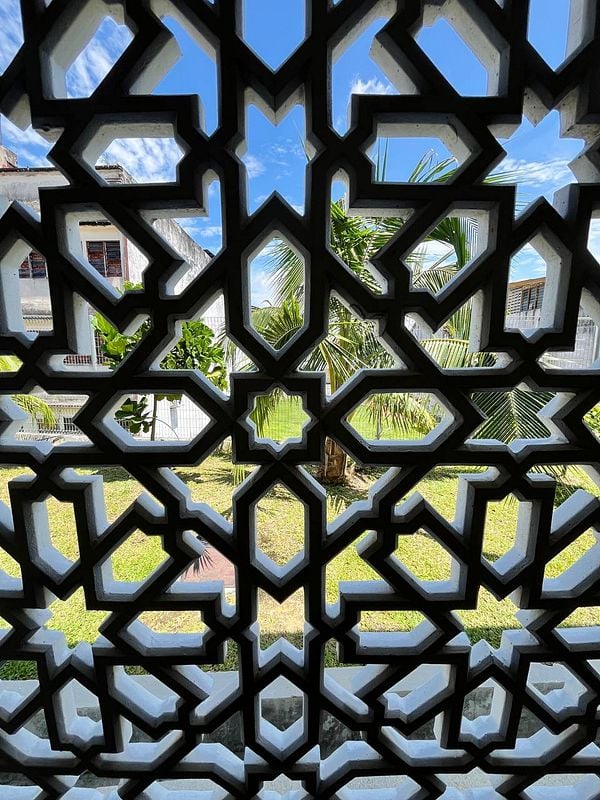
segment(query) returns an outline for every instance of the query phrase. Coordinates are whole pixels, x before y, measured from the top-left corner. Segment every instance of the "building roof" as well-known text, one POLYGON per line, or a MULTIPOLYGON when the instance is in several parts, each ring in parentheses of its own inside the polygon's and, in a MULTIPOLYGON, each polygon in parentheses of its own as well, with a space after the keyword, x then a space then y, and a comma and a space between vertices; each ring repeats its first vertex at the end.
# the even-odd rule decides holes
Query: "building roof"
POLYGON ((545 276, 537 278, 530 278, 517 281, 510 282, 508 285, 509 289, 514 289, 534 287, 544 285, 546 280, 545 276))

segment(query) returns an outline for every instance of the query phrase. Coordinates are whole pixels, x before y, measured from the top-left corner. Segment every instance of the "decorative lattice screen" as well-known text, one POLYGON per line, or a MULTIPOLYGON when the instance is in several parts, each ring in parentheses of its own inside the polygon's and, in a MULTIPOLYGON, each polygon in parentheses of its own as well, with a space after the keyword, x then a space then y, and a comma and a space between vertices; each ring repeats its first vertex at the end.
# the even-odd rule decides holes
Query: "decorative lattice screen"
POLYGON ((68 185, 40 190, 40 216, 15 202, 0 217, 1 352, 17 356, 23 365, 2 375, 2 464, 23 466, 27 475, 12 481, 0 528, 0 545, 17 562, 22 578, 3 576, 0 592, 3 619, 0 659, 35 663, 38 681, 0 690, 2 798, 145 798, 149 800, 273 797, 411 799, 597 797, 600 628, 560 627, 581 606, 592 614, 598 603, 598 544, 557 577, 549 578, 545 566, 600 520, 598 500, 582 489, 559 503, 555 480, 564 465, 595 466, 599 442, 582 420, 598 400, 597 371, 553 366, 551 353, 573 350, 580 302, 592 316, 598 309, 600 267, 587 248, 589 224, 597 209, 599 60, 597 2, 573 0, 568 60, 553 72, 527 41, 528 0, 307 0, 307 38, 277 71, 271 71, 243 41, 241 0, 20 0, 25 42, 0 79, 0 108, 16 125, 33 127, 53 143, 51 158, 68 179, 68 185), (297 101, 306 106, 308 152, 306 206, 303 216, 275 194, 250 216, 246 206, 246 169, 241 159, 248 102, 275 118, 297 101), (540 199, 515 216, 515 186, 483 182, 504 155, 499 141, 527 117, 537 120, 558 108, 564 135, 585 138, 589 147, 575 165, 583 184, 567 186, 553 205, 540 199), (305 314, 302 329, 284 348, 272 349, 251 325, 248 261, 276 232, 305 259, 305 314), (330 297, 372 322, 395 366, 361 370, 332 396, 326 392, 326 375, 305 370, 306 359, 326 334, 330 297), (228 336, 256 367, 233 375, 226 394, 198 373, 160 369, 161 358, 179 339, 181 322, 197 318, 223 293, 228 336), (331 60, 382 10, 392 15, 375 39, 375 55, 397 85, 398 95, 352 97, 350 130, 342 136, 330 125, 331 60), (176 52, 165 17, 174 16, 214 55, 218 68, 219 125, 209 136, 202 129, 196 97, 151 94, 176 52), (462 164, 446 183, 378 181, 366 152, 378 136, 420 136, 424 128, 442 136, 462 164), (331 183, 345 174, 349 208, 362 215, 402 217, 406 222, 371 260, 380 288, 349 268, 329 245, 331 183), (123 396, 184 392, 211 420, 191 442, 136 441, 113 420, 123 396), (427 393, 446 420, 422 440, 365 441, 346 416, 372 393, 427 393), (92 210, 109 219, 148 257, 142 289, 119 295, 82 257, 76 228, 92 210), (173 137, 183 152, 175 183, 108 184, 93 167, 110 140, 141 136, 173 137), (454 214, 479 219, 478 253, 437 293, 414 280, 409 255, 438 221, 454 214), (424 16, 447 15, 491 73, 487 97, 461 97, 414 41, 424 16), (222 185, 224 248, 185 285, 186 264, 151 225, 154 219, 191 216, 206 207, 208 183, 217 178, 222 185), (301 555, 282 566, 264 557, 256 541, 255 504, 277 482, 306 505, 305 543, 301 555), (553 397, 540 415, 548 435, 504 442, 476 437, 485 417, 478 396, 518 389, 525 395, 546 392, 553 397), (532 239, 548 263, 542 319, 530 332, 505 328, 509 258, 532 239), (133 38, 90 98, 67 98, 64 75, 106 14, 126 23, 133 38), (19 438, 22 415, 12 398, 36 390, 88 398, 74 421, 88 441, 60 443, 19 438), (65 368, 65 357, 83 351, 88 304, 125 331, 151 319, 146 336, 116 371, 65 368), (201 463, 230 436, 234 463, 258 466, 236 490, 230 515, 219 513, 188 490, 175 469, 201 463), (314 476, 327 439, 337 443, 360 467, 387 468, 367 495, 327 522, 325 489, 314 476), (258 439, 248 417, 256 396, 276 386, 301 397, 310 420, 302 439, 277 448, 258 439), (33 336, 24 329, 19 311, 19 267, 30 248, 46 257, 54 328, 33 336), (304 641, 262 647, 257 604, 260 590, 281 603, 304 589, 304 641), (465 304, 471 308, 471 351, 495 355, 459 366, 443 362, 416 337, 414 329, 437 331, 465 304), (518 624, 498 642, 471 645, 459 613, 476 607, 482 589, 519 607, 518 624), (110 567, 110 555, 134 529, 161 539, 167 560, 142 582, 118 581, 110 567), (87 610, 107 613, 94 642, 73 647, 48 622, 52 606, 83 588, 87 610), (424 529, 452 559, 452 574, 445 581, 423 581, 406 569, 395 548, 424 529), (513 494, 524 508, 514 545, 499 561, 488 558, 484 546, 486 507, 513 494), (438 466, 465 466, 453 522, 413 491, 438 466), (177 580, 201 552, 200 537, 235 566, 235 599, 217 582, 177 580), (54 547, 42 506, 49 496, 73 506, 79 552, 68 558, 54 547), (359 554, 374 578, 341 584, 337 606, 326 594, 326 566, 360 538, 359 554), (301 715, 283 731, 267 719, 260 696, 283 676, 301 699, 301 715), (108 467, 124 467, 147 494, 109 520, 103 508, 108 467), (204 629, 195 634, 155 632, 140 618, 146 612, 201 611, 204 629), (376 632, 361 624, 361 614, 417 612, 423 620, 410 630, 376 632), (214 733, 241 718, 241 746, 236 752, 214 733), (206 667, 222 663, 233 646, 239 668, 227 679, 206 667), (333 643, 349 673, 327 672, 324 657, 333 643), (334 747, 327 739, 324 714, 347 732, 334 747), (288 795, 270 783, 282 774, 294 783, 288 795), (485 709, 474 715, 468 703, 480 692, 485 709), (527 714, 536 721, 533 732, 522 725, 527 714), (43 713, 45 731, 30 727, 43 713))

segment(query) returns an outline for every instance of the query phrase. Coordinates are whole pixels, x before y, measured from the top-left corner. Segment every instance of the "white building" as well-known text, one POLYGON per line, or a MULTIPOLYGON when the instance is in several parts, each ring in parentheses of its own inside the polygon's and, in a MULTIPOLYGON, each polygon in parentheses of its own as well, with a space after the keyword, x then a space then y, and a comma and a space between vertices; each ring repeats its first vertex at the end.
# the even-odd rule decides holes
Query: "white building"
MULTIPOLYGON (((116 288, 122 290, 127 282, 136 284, 142 281, 143 272, 148 262, 144 255, 113 223, 99 213, 88 217, 79 226, 82 255, 99 273, 116 288)), ((0 196, 10 201, 18 201, 39 212, 39 188, 67 185, 67 181, 57 169, 50 167, 19 167, 15 153, 0 144, 0 196)), ((19 267, 19 282, 21 310, 25 329, 32 332, 51 330, 53 325, 46 260, 41 253, 30 251, 19 267)), ((197 244, 174 219, 157 219, 153 224, 156 230, 187 263, 190 267, 176 288, 180 290, 205 268, 212 255, 197 244)), ((160 416, 164 423, 159 422, 158 432, 168 437, 168 431, 174 432, 177 438, 187 438, 209 420, 184 396, 176 406, 161 400, 160 416), (178 419, 186 419, 186 431, 175 431, 178 419)), ((56 419, 56 426, 50 432, 35 420, 25 423, 23 430, 26 435, 47 434, 52 437, 61 434, 78 434, 73 418, 85 401, 85 397, 51 396, 45 395, 44 399, 52 406, 56 419)), ((104 369, 101 349, 90 322, 88 344, 82 352, 68 356, 65 360, 66 366, 83 366, 94 369, 104 369)), ((95 167, 107 183, 125 184, 134 182, 132 176, 120 165, 95 167)), ((220 332, 224 316, 222 299, 209 309, 203 319, 216 333, 220 332)))

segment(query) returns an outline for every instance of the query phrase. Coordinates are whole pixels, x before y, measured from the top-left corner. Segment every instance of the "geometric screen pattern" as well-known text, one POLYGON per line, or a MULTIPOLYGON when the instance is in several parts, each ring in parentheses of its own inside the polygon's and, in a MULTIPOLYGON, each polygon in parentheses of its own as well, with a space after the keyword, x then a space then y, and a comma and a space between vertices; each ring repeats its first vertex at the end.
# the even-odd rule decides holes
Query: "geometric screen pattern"
POLYGON ((19 357, 20 369, 2 374, 2 465, 25 465, 27 476, 11 482, 0 525, 1 546, 19 566, 21 578, 2 576, 0 659, 35 662, 38 678, 19 693, 9 681, 0 693, 3 797, 172 800, 215 798, 508 798, 599 797, 600 628, 560 626, 576 609, 599 607, 597 544, 555 580, 545 577, 545 566, 585 532, 600 526, 599 500, 584 489, 557 503, 557 482, 539 466, 598 465, 598 440, 582 419, 600 400, 596 369, 555 368, 544 354, 573 350, 580 304, 593 319, 600 300, 600 267, 587 248, 590 223, 599 211, 600 39, 596 2, 572 2, 570 57, 551 70, 527 39, 528 0, 388 0, 306 0, 306 38, 277 70, 270 69, 243 39, 242 3, 231 0, 21 0, 24 43, 0 79, 0 111, 24 130, 28 124, 52 143, 50 157, 69 183, 41 190, 39 215, 15 201, 0 216, 2 351, 19 357), (296 102, 306 109, 306 206, 301 214, 275 192, 252 214, 247 208, 243 143, 249 102, 276 122, 296 102), (586 149, 574 167, 580 181, 555 197, 518 208, 515 185, 485 181, 504 156, 500 142, 527 118, 537 122, 554 109, 560 112, 563 135, 585 139, 586 149), (251 326, 249 260, 275 233, 301 254, 305 264, 305 319, 287 347, 273 349, 251 326), (227 393, 193 370, 162 370, 160 364, 186 321, 196 319, 222 295, 228 336, 256 368, 232 374, 227 393), (371 324, 394 362, 383 370, 366 366, 328 395, 325 374, 301 366, 326 335, 331 298, 371 324), (420 441, 366 442, 347 421, 348 412, 374 392, 426 393, 447 410, 444 424, 420 441), (409 255, 439 220, 462 211, 487 217, 487 232, 477 255, 437 293, 412 281, 409 255), (332 61, 386 6, 390 18, 375 37, 374 54, 393 79, 399 94, 352 96, 348 133, 333 128, 329 93, 332 61), (205 411, 210 421, 191 442, 135 441, 110 421, 120 396, 155 392, 185 394, 205 411), (378 181, 367 152, 378 136, 422 135, 422 127, 445 134, 461 165, 447 182, 439 183, 378 181), (371 260, 380 289, 353 272, 329 244, 331 184, 344 174, 350 211, 374 217, 403 217, 405 223, 371 260), (72 231, 91 208, 108 219, 147 256, 142 288, 119 295, 80 255, 72 231), (218 125, 206 133, 196 97, 151 93, 173 62, 175 50, 166 17, 176 18, 215 59, 218 70, 218 125), (174 182, 110 186, 93 167, 109 142, 133 136, 172 136, 183 153, 174 182), (222 188, 223 248, 180 292, 174 288, 188 266, 151 224, 155 219, 204 213, 209 183, 217 178, 222 188), (490 73, 487 96, 463 97, 418 45, 415 33, 442 14, 464 35, 490 73), (22 418, 11 398, 36 388, 86 398, 76 422, 87 442, 57 446, 14 437, 22 418), (302 555, 276 568, 257 549, 254 506, 277 482, 305 507, 306 531, 302 555), (518 388, 554 397, 542 411, 548 435, 506 443, 475 436, 485 419, 475 396, 518 388), (542 318, 533 332, 505 328, 510 258, 532 239, 549 256, 542 318), (90 305, 126 333, 149 319, 146 334, 115 370, 64 369, 65 357, 80 352, 81 316, 90 305), (325 490, 313 475, 328 439, 338 444, 358 466, 386 469, 367 497, 327 523, 325 490), (64 74, 107 15, 127 24, 132 39, 89 98, 68 98, 64 74), (198 466, 228 438, 235 463, 257 467, 236 489, 229 517, 191 497, 176 468, 198 466), (247 420, 256 396, 276 387, 301 398, 310 421, 300 438, 276 448, 260 440, 247 420), (435 332, 465 303, 471 306, 471 351, 497 354, 493 364, 470 368, 440 364, 413 334, 411 318, 435 332), (30 248, 46 257, 54 328, 31 337, 18 319, 18 268, 30 248), (282 604, 299 590, 304 590, 304 635, 299 647, 283 639, 261 648, 257 598, 262 590, 282 604), (109 566, 111 555, 134 528, 161 539, 167 558, 142 582, 117 581, 109 566), (470 643, 459 613, 475 609, 482 590, 516 605, 519 624, 494 645, 470 643), (416 578, 394 554, 398 540, 425 528, 453 562, 447 581, 433 582, 416 578), (83 589, 86 609, 106 613, 95 641, 72 646, 48 624, 50 606, 83 589), (499 562, 485 559, 485 507, 510 495, 526 506, 512 550, 499 562), (448 519, 414 488, 439 465, 483 466, 460 480, 455 519, 448 519), (199 556, 200 537, 234 566, 236 602, 229 602, 220 581, 189 583, 176 580, 199 556), (78 552, 69 560, 54 548, 39 508, 48 496, 73 504, 78 552), (146 492, 112 521, 105 512, 103 480, 90 469, 122 466, 146 492), (360 538, 360 557, 373 570, 373 580, 343 582, 335 605, 325 595, 327 565, 360 538), (299 717, 283 731, 261 713, 261 695, 283 677, 302 701, 299 717), (152 631, 141 619, 146 612, 183 610, 201 613, 204 628, 197 634, 152 631), (409 631, 363 632, 359 621, 366 612, 417 612, 421 621, 409 631), (325 713, 350 732, 344 741, 327 748, 322 732, 325 713), (243 745, 235 751, 212 734, 237 717, 243 745), (222 665, 232 644, 237 648, 237 668, 226 682, 207 667, 222 665), (325 650, 333 642, 351 680, 325 669, 325 650), (468 699, 488 687, 487 712, 470 719, 468 699), (535 676, 546 667, 560 671, 560 681, 542 684, 535 676), (537 719, 536 731, 525 736, 520 722, 526 712, 537 719), (96 710, 95 717, 79 713, 82 690, 96 710), (484 775, 479 789, 465 789, 461 779, 484 775), (28 722, 41 713, 46 730, 33 733, 28 722), (105 788, 91 788, 80 778, 92 774, 105 788), (282 793, 276 786, 283 774, 293 787, 282 793))

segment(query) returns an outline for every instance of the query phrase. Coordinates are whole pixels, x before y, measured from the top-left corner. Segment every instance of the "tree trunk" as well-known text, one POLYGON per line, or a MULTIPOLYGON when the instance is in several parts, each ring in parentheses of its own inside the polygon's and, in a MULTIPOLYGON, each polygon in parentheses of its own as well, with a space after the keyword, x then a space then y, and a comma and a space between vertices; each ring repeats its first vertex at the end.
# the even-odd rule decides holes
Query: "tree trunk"
POLYGON ((345 482, 348 456, 346 452, 332 439, 326 437, 324 451, 324 462, 321 466, 318 472, 318 479, 326 484, 339 484, 345 482))

